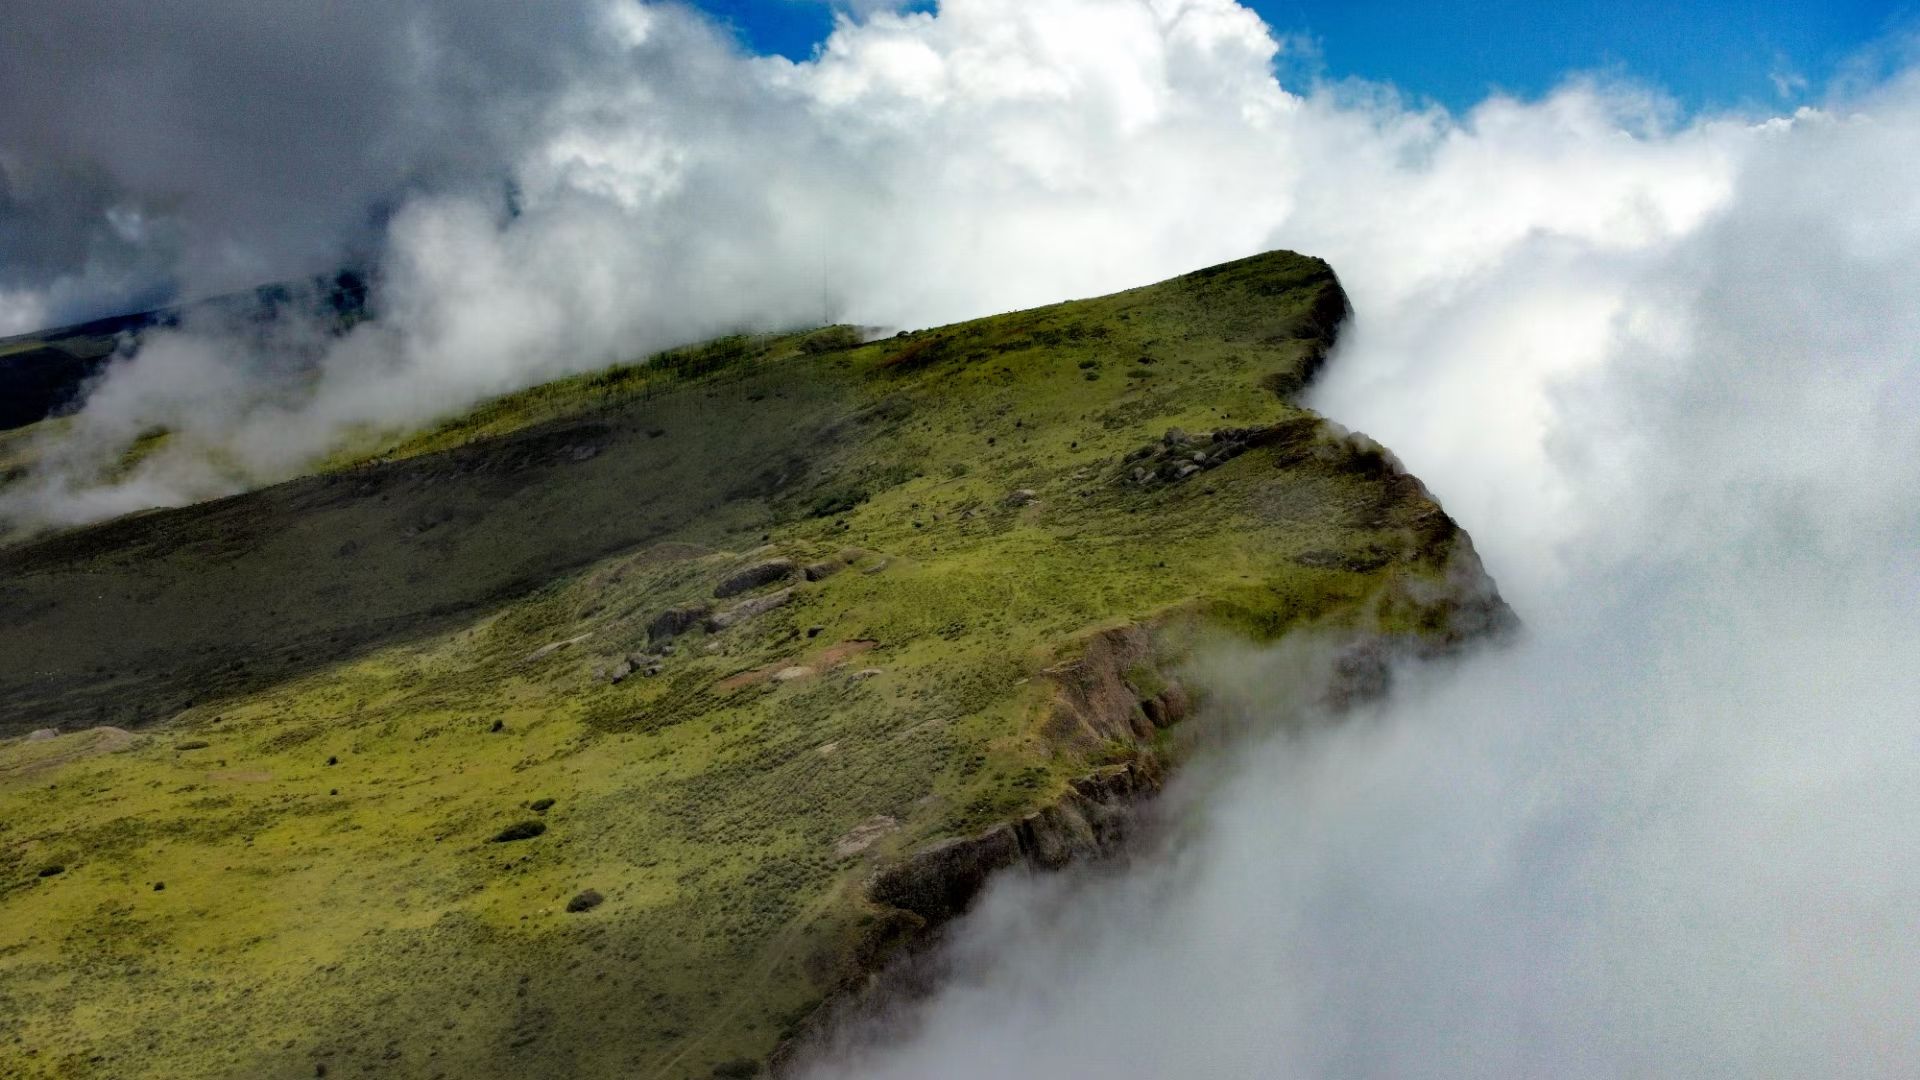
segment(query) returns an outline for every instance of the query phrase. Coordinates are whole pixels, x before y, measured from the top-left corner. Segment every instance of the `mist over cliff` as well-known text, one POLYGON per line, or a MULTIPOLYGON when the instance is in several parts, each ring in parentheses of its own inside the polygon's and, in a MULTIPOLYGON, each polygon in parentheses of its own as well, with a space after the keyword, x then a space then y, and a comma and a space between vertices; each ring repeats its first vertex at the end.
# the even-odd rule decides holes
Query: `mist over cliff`
POLYGON ((1920 640, 1920 320, 1907 300, 1920 286, 1920 208, 1904 178, 1920 142, 1910 87, 1896 87, 1843 118, 1769 128, 1698 226, 1649 243, 1533 235, 1494 261, 1398 304, 1364 303, 1313 402, 1392 445, 1463 521, 1528 627, 1516 643, 1454 663, 1403 667, 1387 700, 1340 719, 1303 704, 1296 648, 1215 655, 1201 665, 1218 725, 1234 734, 1176 781, 1161 844, 1120 868, 1003 883, 954 937, 943 992, 879 1025, 847 1033, 830 1073, 877 1076, 1903 1076, 1920 1060, 1920 1041, 1899 1005, 1920 990, 1920 952, 1905 930, 1920 914, 1920 869, 1904 827, 1920 809, 1912 714, 1920 682, 1909 660, 1920 640))

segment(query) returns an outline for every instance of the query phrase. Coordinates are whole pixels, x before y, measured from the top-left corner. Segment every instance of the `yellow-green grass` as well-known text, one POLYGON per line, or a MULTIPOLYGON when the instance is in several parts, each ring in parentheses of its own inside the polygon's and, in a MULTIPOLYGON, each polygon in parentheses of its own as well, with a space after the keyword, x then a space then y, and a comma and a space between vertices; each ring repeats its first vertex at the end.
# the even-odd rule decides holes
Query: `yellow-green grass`
POLYGON ((36 351, 47 347, 45 342, 36 338, 27 337, 0 341, 0 357, 36 351))
POLYGON ((50 418, 36 423, 0 432, 0 483, 5 483, 17 473, 23 472, 34 462, 41 440, 55 437, 72 422, 65 418, 50 418))
POLYGON ((1142 290, 857 346, 796 336, 744 342, 715 364, 617 370, 514 396, 330 473, 218 504, 138 517, 0 555, 3 730, 112 723, 139 730, 134 746, 14 738, 0 747, 0 1069, 24 1076, 128 1077, 373 1075, 466 1077, 709 1076, 716 1063, 763 1056, 862 961, 865 880, 879 860, 1043 806, 1108 751, 1045 737, 1052 686, 1042 674, 1090 630, 1177 613, 1270 638, 1307 623, 1418 629, 1417 619, 1379 602, 1443 571, 1455 534, 1423 494, 1362 455, 1257 450, 1171 487, 1129 484, 1121 458, 1167 431, 1312 420, 1282 397, 1327 345, 1331 276, 1319 262, 1278 253, 1142 290), (692 631, 651 677, 605 678, 664 608, 708 596, 731 569, 773 555, 853 564, 819 582, 796 582, 793 602, 721 632, 692 631), (900 825, 863 851, 841 855, 836 843, 883 815, 900 825), (520 842, 489 843, 503 827, 533 819, 548 831, 520 842), (591 887, 605 904, 572 914, 568 899, 591 887), (783 683, 766 675, 796 665, 817 672, 783 683))

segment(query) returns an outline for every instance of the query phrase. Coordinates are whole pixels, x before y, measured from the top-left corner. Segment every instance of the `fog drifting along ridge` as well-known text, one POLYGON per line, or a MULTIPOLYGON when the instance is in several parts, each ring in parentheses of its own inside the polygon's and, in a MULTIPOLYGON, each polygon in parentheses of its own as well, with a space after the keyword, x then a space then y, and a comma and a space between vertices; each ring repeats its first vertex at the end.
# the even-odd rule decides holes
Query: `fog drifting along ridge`
MULTIPOLYGON (((1354 288, 1358 313, 1314 404, 1390 444, 1466 523, 1529 627, 1519 645, 1443 669, 1403 670, 1392 699, 1360 716, 1299 730, 1296 666, 1282 652, 1210 657, 1203 671, 1240 738, 1184 772, 1169 795, 1174 841, 1120 873, 1003 881, 956 933, 948 988, 883 1029, 854 1032, 826 1075, 1139 1077, 1910 1076, 1920 1064, 1920 1034, 1907 1009, 1920 988, 1920 858, 1910 838, 1920 799, 1920 388, 1919 93, 1911 75, 1826 117, 1800 116, 1704 149, 1691 173, 1713 196, 1706 211, 1663 228, 1571 232, 1546 226, 1487 255, 1464 231, 1451 246, 1414 234, 1418 285, 1395 290, 1378 263, 1329 249, 1354 288)), ((1527 216, 1497 184, 1482 203, 1463 185, 1464 210, 1527 216)), ((1610 186, 1596 171, 1577 205, 1539 211, 1577 215, 1610 186)))
MULTIPOLYGON (((1359 314, 1315 399, 1323 411, 1391 446, 1463 522, 1530 628, 1519 646, 1447 670, 1409 671, 1380 710, 1331 728, 1252 739, 1185 772, 1170 797, 1179 845, 1115 880, 1007 882, 959 932, 954 986, 837 1066, 871 1076, 1911 1075, 1920 1053, 1908 1008, 1919 988, 1920 869, 1907 836, 1920 804, 1917 734, 1920 488, 1920 84, 1912 72, 1787 118, 1665 123, 1659 101, 1632 87, 1575 82, 1542 102, 1492 101, 1458 119, 1347 90, 1291 94, 1273 80, 1274 40, 1249 12, 1225 1, 951 0, 940 12, 845 24, 813 64, 745 58, 684 12, 631 6, 581 8, 592 31, 550 41, 551 77, 468 103, 514 185, 517 214, 483 167, 434 169, 386 215, 382 317, 330 349, 317 379, 264 377, 218 328, 161 336, 102 384, 49 473, 6 496, 0 512, 74 521, 281 476, 355 425, 409 424, 504 390, 723 328, 823 320, 911 326, 1129 286, 1278 245, 1323 255, 1340 270, 1359 314), (181 431, 178 448, 109 485, 94 470, 156 420, 181 431)), ((1218 657, 1210 681, 1255 730, 1290 712, 1282 658, 1218 657)), ((148 175, 114 164, 117 146, 48 149, 0 126, 4 168, 98 168, 123 189, 148 175)), ((242 243, 213 198, 160 188, 149 228, 242 243)), ((93 264, 0 283, 0 309, 44 310, 93 264)), ((215 125, 206 147, 267 169, 248 137, 215 125)), ((341 186, 371 205, 392 191, 347 172, 341 186)), ((446 55, 423 15, 409 29, 427 55, 446 55)), ((381 85, 410 86, 406 65, 386 66, 381 85)), ((216 181, 160 170, 190 193, 216 181)))
MULTIPOLYGON (((250 268, 283 274, 329 269, 317 260, 375 246, 384 253, 377 319, 328 351, 317 378, 291 372, 213 326, 154 336, 137 363, 117 366, 38 477, 0 496, 0 516, 61 524, 201 498, 286 476, 357 430, 416 426, 495 394, 720 331, 829 321, 912 327, 1120 289, 1285 244, 1333 259, 1370 311, 1494 283, 1488 277, 1573 244, 1621 250, 1691 226, 1723 199, 1730 170, 1770 136, 1766 125, 1709 121, 1669 131, 1657 100, 1637 89, 1575 83, 1543 102, 1490 101, 1465 118, 1406 109, 1372 88, 1285 90, 1273 77, 1280 46, 1253 13, 1226 0, 953 0, 937 14, 882 14, 844 23, 812 63, 748 57, 686 10, 614 0, 577 0, 532 31, 485 0, 420 0, 357 12, 359 28, 308 36, 264 25, 252 8, 171 11, 168 32, 136 37, 122 79, 153 78, 99 102, 65 81, 13 74, 18 104, 0 122, 0 168, 13 183, 7 236, 43 236, 40 259, 3 258, 8 305, 44 311, 81 286, 170 265, 184 281, 231 286, 250 268), (339 110, 317 109, 285 75, 339 55, 339 110), (175 443, 127 474, 114 469, 129 441, 159 425, 176 431, 175 443), (73 218, 120 222, 94 247, 72 237, 73 218), (34 185, 33 178, 86 172, 94 186, 34 185), (50 198, 53 190, 92 200, 79 209, 50 198)), ((10 23, 81 51, 96 27, 156 17, 93 1, 31 7, 10 23)), ((46 60, 18 37, 0 39, 5 59, 46 60)))

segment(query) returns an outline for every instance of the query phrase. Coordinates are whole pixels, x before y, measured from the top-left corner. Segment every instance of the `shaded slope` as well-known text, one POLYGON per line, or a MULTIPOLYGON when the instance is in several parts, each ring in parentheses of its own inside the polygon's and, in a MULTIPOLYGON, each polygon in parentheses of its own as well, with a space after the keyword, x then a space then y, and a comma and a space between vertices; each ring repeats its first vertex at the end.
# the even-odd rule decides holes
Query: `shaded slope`
POLYGON ((202 507, 138 516, 0 555, 6 605, 0 692, 11 730, 105 722, 149 726, 136 740, 73 735, 0 747, 0 1003, 16 1021, 0 1061, 27 1075, 128 1076, 525 1076, 705 1076, 731 1061, 761 1059, 832 994, 966 898, 941 876, 914 873, 932 846, 957 839, 1070 858, 1102 777, 1156 770, 1188 700, 1177 683, 1180 655, 1210 632, 1271 638, 1300 628, 1445 645, 1500 612, 1463 535, 1391 459, 1286 401, 1324 356, 1345 301, 1324 263, 1279 252, 1139 290, 845 348, 839 335, 784 338, 544 387, 383 451, 384 460, 202 507))

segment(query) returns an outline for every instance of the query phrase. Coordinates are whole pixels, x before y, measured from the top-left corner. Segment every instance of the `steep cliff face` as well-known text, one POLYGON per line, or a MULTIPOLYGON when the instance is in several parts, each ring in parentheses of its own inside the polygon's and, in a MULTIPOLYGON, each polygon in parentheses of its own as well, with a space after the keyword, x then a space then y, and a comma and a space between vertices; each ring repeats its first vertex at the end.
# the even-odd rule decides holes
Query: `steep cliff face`
MULTIPOLYGON (((1158 793, 1179 756, 1172 743, 1161 736, 1194 713, 1194 697, 1179 672, 1192 632, 1191 617, 1182 617, 1182 632, 1143 624, 1101 631, 1087 638, 1082 654, 1043 671, 1057 689, 1040 730, 1065 750, 1104 748, 1107 756, 1122 759, 1066 781, 1054 802, 969 836, 946 838, 921 847, 877 871, 866 889, 872 903, 911 914, 929 931, 966 910, 995 872, 1017 864, 1044 871, 1112 853, 1126 840, 1139 803, 1158 793)), ((1474 554, 1464 532, 1458 530, 1446 577, 1378 597, 1382 610, 1420 629, 1347 631, 1328 644, 1335 654, 1314 693, 1334 715, 1386 692, 1394 660, 1433 659, 1501 636, 1516 622, 1474 554)))
MULTIPOLYGON (((1124 759, 1069 780, 1054 802, 970 836, 948 838, 926 845, 876 872, 866 893, 875 904, 911 913, 929 930, 965 911, 995 871, 1017 864, 1046 871, 1115 852, 1126 839, 1139 803, 1159 792, 1178 756, 1161 734, 1186 720, 1194 709, 1194 697, 1148 626, 1133 626, 1100 632, 1087 643, 1085 654, 1046 671, 1059 688, 1043 729, 1049 737, 1080 748, 1097 745, 1124 759)), ((1317 695, 1334 714, 1385 693, 1394 660, 1412 657, 1432 659, 1506 633, 1514 619, 1489 578, 1472 570, 1477 564, 1462 532, 1458 571, 1442 587, 1422 588, 1418 598, 1382 598, 1383 604, 1414 606, 1418 622, 1444 628, 1431 632, 1349 632, 1341 635, 1317 695)))
MULTIPOLYGON (((1050 803, 967 836, 945 838, 915 849, 878 868, 866 884, 865 897, 875 910, 872 931, 847 979, 769 1061, 774 1076, 796 1075, 817 1062, 835 1032, 933 988, 922 955, 938 941, 944 925, 967 911, 995 875, 1017 867, 1045 872, 1114 855, 1141 829, 1148 805, 1180 762, 1179 742, 1166 736, 1204 707, 1185 683, 1184 663, 1208 619, 1204 609, 1182 609, 1157 619, 1093 632, 1071 647, 1072 656, 1042 670, 1053 691, 1039 729, 1051 743, 1083 753, 1099 747, 1118 760, 1067 781, 1050 803)), ((1373 513, 1408 526, 1408 541, 1429 572, 1392 578, 1368 600, 1371 617, 1330 632, 1299 626, 1293 634, 1321 634, 1330 660, 1316 672, 1317 686, 1291 688, 1332 716, 1386 693, 1396 662, 1439 659, 1468 648, 1496 644, 1518 624, 1466 535, 1395 458, 1371 441, 1321 421, 1307 421, 1234 433, 1235 445, 1273 449, 1281 462, 1315 456, 1380 480, 1382 498, 1373 513)), ((1302 557, 1310 564, 1353 561, 1368 564, 1385 557, 1376 550, 1353 553, 1314 552, 1302 557)), ((1135 465, 1126 475, 1135 483, 1146 482, 1135 465)))
MULTIPOLYGON (((1048 670, 1059 686, 1045 728, 1050 737, 1074 742, 1099 741, 1123 759, 1067 781, 1053 802, 969 836, 945 838, 916 849, 875 870, 864 891, 874 915, 845 979, 767 1061, 772 1076, 796 1076, 832 1057, 835 1037, 937 988, 942 969, 929 961, 946 925, 967 911, 996 875, 1019 868, 1043 873, 1116 855, 1152 825, 1151 804, 1179 764, 1178 742, 1164 737, 1200 709, 1178 672, 1185 647, 1168 648, 1164 634, 1137 624, 1100 632, 1087 641, 1085 654, 1048 670)), ((1495 644, 1516 626, 1514 617, 1481 567, 1464 532, 1456 532, 1447 575, 1435 586, 1418 588, 1416 596, 1380 597, 1383 607, 1412 607, 1423 631, 1345 633, 1326 644, 1333 656, 1308 696, 1320 699, 1329 717, 1386 692, 1395 661, 1437 659, 1470 647, 1495 644)))
POLYGON ((1376 692, 1394 654, 1456 648, 1504 617, 1462 534, 1387 454, 1292 401, 1326 354, 1346 299, 1324 262, 1276 252, 1137 290, 863 343, 843 329, 716 342, 511 396, 429 432, 397 433, 325 472, 238 498, 130 518, 0 552, 0 767, 0 974, 11 1018, 0 1074, 73 1077, 377 1075, 705 1077, 765 1057, 967 905, 995 871, 1095 858, 1126 840, 1204 709, 1183 660, 1209 634, 1266 642, 1307 631, 1339 644, 1327 695, 1376 692), (122 737, 28 734, 107 726, 122 737))

